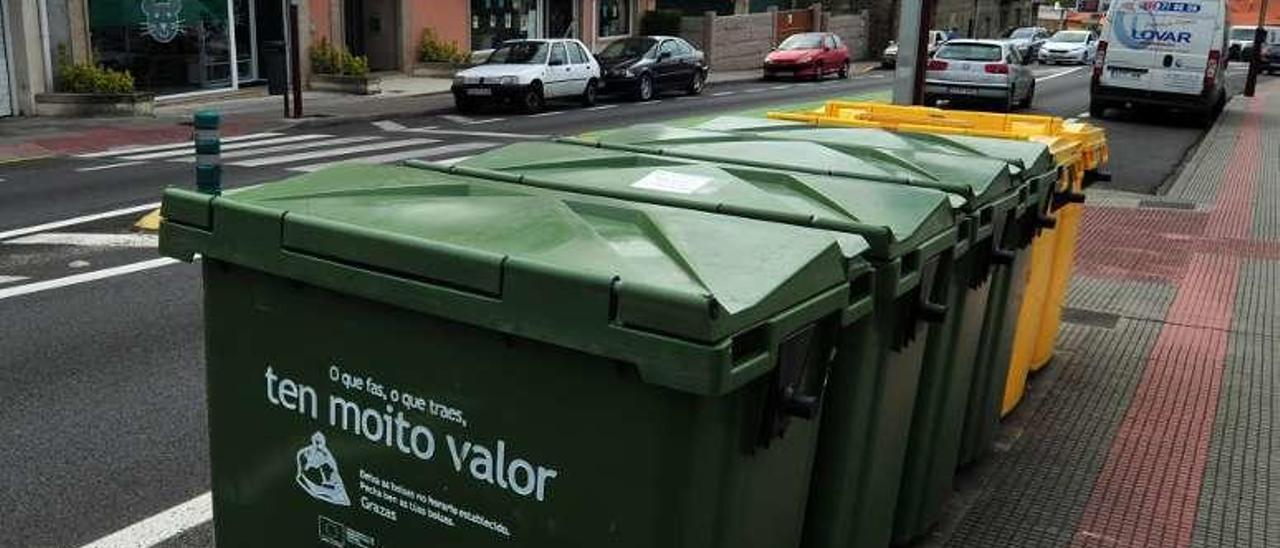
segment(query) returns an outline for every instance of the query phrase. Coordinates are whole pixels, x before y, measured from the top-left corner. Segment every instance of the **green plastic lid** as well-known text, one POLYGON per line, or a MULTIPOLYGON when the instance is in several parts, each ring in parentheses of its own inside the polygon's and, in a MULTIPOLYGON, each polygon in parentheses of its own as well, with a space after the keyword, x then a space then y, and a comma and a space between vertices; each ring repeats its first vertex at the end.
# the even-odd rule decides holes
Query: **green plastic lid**
POLYGON ((713 119, 698 125, 696 129, 720 132, 746 133, 819 142, 850 143, 895 150, 920 151, 963 156, 980 156, 1009 162, 1024 170, 1027 177, 1033 177, 1055 170, 1056 166, 1051 152, 1046 145, 1036 142, 973 136, 890 131, 873 128, 823 127, 791 121, 735 116, 726 116, 713 119))
POLYGON ((858 179, 841 178, 736 165, 711 163, 670 156, 662 156, 552 142, 530 142, 514 144, 475 156, 447 168, 421 163, 411 165, 434 169, 445 169, 477 176, 506 177, 522 184, 696 209, 853 233, 864 237, 871 247, 869 256, 879 260, 892 260, 930 245, 953 245, 956 220, 952 207, 953 194, 931 189, 858 179))
POLYGON ((969 208, 977 209, 1017 191, 1019 184, 1011 175, 1009 162, 980 156, 959 157, 955 155, 919 150, 882 148, 851 141, 814 141, 776 137, 768 133, 755 134, 679 128, 656 125, 638 125, 620 129, 593 133, 589 136, 569 140, 581 144, 704 160, 900 183, 952 192, 965 198, 969 208))
POLYGON ((164 197, 161 252, 189 261, 195 254, 426 313, 637 364, 643 378, 653 383, 698 393, 717 394, 731 390, 772 367, 771 345, 759 352, 744 351, 738 336, 751 332, 745 339, 775 342, 809 323, 854 309, 866 311, 869 295, 853 295, 869 266, 860 257, 869 247, 859 236, 695 211, 535 188, 404 167, 342 166, 216 197, 183 190, 169 190, 164 197))

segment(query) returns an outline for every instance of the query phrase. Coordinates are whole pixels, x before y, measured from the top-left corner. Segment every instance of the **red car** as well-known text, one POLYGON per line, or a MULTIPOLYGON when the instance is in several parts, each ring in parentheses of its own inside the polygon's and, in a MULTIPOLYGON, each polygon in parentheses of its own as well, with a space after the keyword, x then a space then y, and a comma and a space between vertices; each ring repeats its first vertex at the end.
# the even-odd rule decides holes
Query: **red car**
POLYGON ((821 79, 830 74, 836 74, 841 78, 848 77, 850 64, 848 48, 838 36, 832 33, 820 32, 795 34, 787 38, 773 51, 766 56, 763 67, 764 79, 788 77, 821 79))

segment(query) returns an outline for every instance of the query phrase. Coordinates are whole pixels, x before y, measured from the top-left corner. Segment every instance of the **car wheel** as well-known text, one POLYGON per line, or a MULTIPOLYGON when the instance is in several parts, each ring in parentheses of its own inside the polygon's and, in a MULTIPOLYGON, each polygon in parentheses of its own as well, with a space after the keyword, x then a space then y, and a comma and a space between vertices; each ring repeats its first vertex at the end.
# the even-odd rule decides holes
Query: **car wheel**
POLYGON ((455 96, 455 107, 458 112, 465 114, 472 113, 479 109, 476 101, 465 97, 455 96))
POLYGON ((686 91, 688 95, 700 95, 705 87, 705 73, 701 70, 696 70, 690 81, 689 85, 686 91))
POLYGON ((1036 88, 1033 80, 1026 95, 1019 105, 1020 108, 1027 109, 1031 108, 1034 98, 1036 88))
POLYGON ((540 82, 534 82, 526 90, 522 96, 521 101, 521 106, 526 113, 536 113, 541 111, 545 105, 545 99, 542 86, 540 82))
POLYGON ((594 79, 590 79, 587 84, 580 99, 583 106, 589 107, 595 105, 597 101, 598 89, 598 82, 594 79))
POLYGON ((643 73, 637 83, 636 94, 636 99, 640 101, 648 101, 652 99, 654 95, 654 90, 652 77, 647 73, 643 73))
POLYGON ((842 79, 847 79, 850 75, 850 62, 847 60, 843 62, 837 76, 842 79))

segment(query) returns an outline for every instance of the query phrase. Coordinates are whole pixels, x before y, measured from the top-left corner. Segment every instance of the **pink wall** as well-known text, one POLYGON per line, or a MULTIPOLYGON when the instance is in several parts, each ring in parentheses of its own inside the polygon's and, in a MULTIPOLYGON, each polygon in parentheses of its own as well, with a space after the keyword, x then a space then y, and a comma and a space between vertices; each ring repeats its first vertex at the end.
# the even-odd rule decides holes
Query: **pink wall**
POLYGON ((470 28, 469 0, 405 0, 409 5, 408 34, 413 38, 410 47, 416 50, 424 28, 432 28, 440 39, 453 42, 464 50, 469 50, 470 40, 469 32, 470 28))
MULTIPOLYGON (((323 38, 328 39, 332 44, 333 40, 330 35, 332 27, 331 21, 330 0, 310 0, 309 5, 309 14, 311 30, 312 43, 317 43, 323 38)), ((305 30, 299 29, 299 34, 302 34, 305 30)))

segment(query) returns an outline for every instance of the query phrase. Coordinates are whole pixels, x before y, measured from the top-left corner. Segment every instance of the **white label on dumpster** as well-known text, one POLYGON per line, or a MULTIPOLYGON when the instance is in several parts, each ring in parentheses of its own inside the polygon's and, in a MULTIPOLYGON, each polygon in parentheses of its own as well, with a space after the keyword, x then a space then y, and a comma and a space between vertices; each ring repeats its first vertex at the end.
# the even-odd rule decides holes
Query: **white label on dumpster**
POLYGON ((696 194, 712 181, 710 177, 686 174, 662 170, 655 170, 630 186, 634 188, 686 194, 696 194))
MULTIPOLYGON (((479 434, 442 432, 440 428, 471 428, 464 410, 405 389, 389 385, 372 376, 344 370, 335 365, 329 369, 330 392, 292 379, 268 366, 263 375, 267 403, 272 407, 324 425, 426 465, 428 470, 411 469, 414 481, 450 473, 476 483, 480 488, 504 490, 518 498, 544 502, 552 496, 559 470, 535 461, 503 438, 483 437, 479 434)), ((341 470, 350 472, 352 466, 359 470, 357 485, 344 484, 338 459, 327 446, 333 441, 317 430, 289 457, 297 471, 294 480, 302 493, 337 506, 356 506, 369 513, 395 523, 404 519, 425 519, 444 527, 475 526, 505 537, 512 536, 508 526, 502 522, 391 477, 375 473, 362 463, 345 463, 341 470)))

